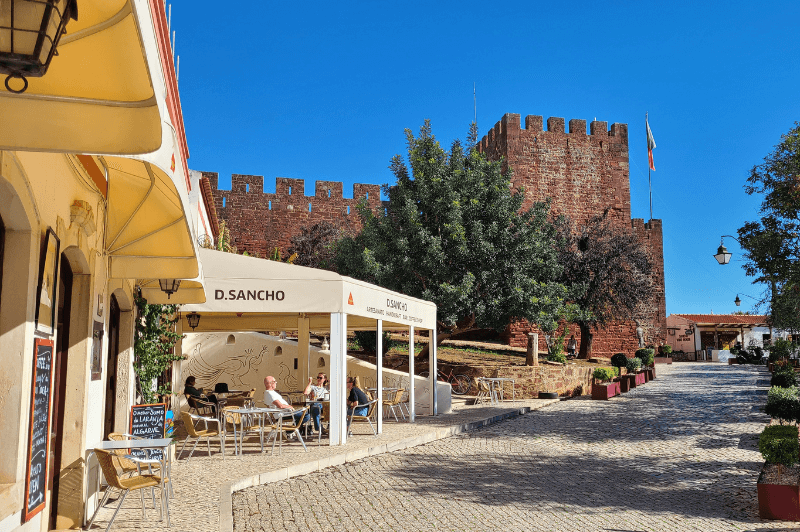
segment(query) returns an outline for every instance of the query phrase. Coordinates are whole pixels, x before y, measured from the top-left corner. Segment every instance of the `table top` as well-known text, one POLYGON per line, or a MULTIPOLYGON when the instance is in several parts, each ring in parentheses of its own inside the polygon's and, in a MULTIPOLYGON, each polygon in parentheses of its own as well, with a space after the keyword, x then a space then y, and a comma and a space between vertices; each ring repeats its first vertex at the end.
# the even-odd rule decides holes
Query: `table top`
POLYGON ((241 407, 243 408, 227 408, 225 412, 231 412, 241 414, 269 413, 282 412, 288 412, 290 409, 283 409, 275 407, 255 407, 247 408, 241 407))
POLYGON ((166 448, 171 444, 172 440, 171 438, 160 438, 158 439, 136 439, 116 441, 102 441, 93 447, 105 450, 134 449, 159 448, 166 448))

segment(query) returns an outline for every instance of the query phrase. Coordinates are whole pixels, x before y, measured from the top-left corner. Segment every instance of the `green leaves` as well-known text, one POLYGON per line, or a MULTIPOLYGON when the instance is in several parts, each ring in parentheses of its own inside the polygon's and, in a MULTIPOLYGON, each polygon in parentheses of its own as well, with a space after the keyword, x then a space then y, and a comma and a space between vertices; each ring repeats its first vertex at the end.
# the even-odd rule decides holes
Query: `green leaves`
POLYGON ((510 173, 503 173, 501 163, 489 161, 469 143, 467 149, 457 140, 447 152, 433 136, 430 123, 426 121, 417 136, 406 129, 407 159, 396 154, 389 166, 396 179, 395 185, 382 187, 389 198, 388 214, 359 211, 363 228, 359 235, 340 240, 336 246, 336 265, 339 272, 413 296, 433 300, 437 305, 442 329, 457 330, 457 323, 502 330, 514 319, 521 318, 551 328, 570 308, 565 302, 570 293, 557 279, 561 273, 554 245, 556 230, 548 221, 549 205, 541 202, 522 212, 523 194, 510 190, 510 173))
POLYGON ((798 453, 799 449, 798 440, 798 426, 791 426, 773 425, 765 428, 759 438, 759 450, 766 461, 770 463, 783 465, 789 467, 798 462, 798 453))
POLYGON ((165 388, 154 390, 154 384, 157 378, 162 375, 172 362, 183 359, 182 355, 172 353, 172 348, 182 336, 175 332, 175 325, 178 320, 178 305, 149 305, 146 300, 137 294, 135 301, 137 308, 137 314, 134 347, 134 371, 137 377, 139 390, 143 404, 155 403, 157 393, 165 393, 165 388))

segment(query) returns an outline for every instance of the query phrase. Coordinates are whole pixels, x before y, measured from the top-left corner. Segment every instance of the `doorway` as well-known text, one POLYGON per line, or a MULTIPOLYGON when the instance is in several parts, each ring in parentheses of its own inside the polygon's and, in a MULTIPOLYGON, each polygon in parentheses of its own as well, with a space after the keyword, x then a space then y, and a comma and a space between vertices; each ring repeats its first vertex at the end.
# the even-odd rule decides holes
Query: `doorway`
POLYGON ((53 406, 50 441, 50 466, 48 482, 48 486, 51 492, 50 530, 56 527, 59 476, 62 466, 62 452, 65 421, 65 407, 69 341, 70 315, 73 278, 73 273, 66 255, 62 254, 60 260, 60 272, 58 286, 56 342, 56 355, 54 363, 53 398, 53 406))
POLYGON ((110 298, 110 308, 108 328, 108 349, 106 369, 107 377, 105 400, 104 429, 103 434, 106 439, 109 433, 114 432, 114 422, 116 410, 117 380, 117 370, 119 350, 120 309, 116 296, 112 294, 110 298))

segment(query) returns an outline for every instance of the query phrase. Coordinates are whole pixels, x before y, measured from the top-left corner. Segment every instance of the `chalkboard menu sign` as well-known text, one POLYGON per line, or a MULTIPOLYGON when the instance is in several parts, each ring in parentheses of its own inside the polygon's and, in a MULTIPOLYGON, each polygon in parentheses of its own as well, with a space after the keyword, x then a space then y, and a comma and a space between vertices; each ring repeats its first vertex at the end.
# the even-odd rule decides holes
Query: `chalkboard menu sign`
POLYGON ((28 459, 26 481, 26 495, 24 511, 24 523, 45 507, 45 498, 47 487, 50 427, 51 417, 51 396, 53 377, 53 340, 35 339, 34 348, 34 361, 28 459))
MULTIPOLYGON (((159 404, 154 404, 136 405, 131 407, 130 426, 130 434, 144 438, 153 439, 164 438, 165 433, 167 405, 163 403, 159 404)), ((131 455, 140 458, 162 459, 162 449, 151 449, 147 451, 139 449, 131 449, 131 455)))

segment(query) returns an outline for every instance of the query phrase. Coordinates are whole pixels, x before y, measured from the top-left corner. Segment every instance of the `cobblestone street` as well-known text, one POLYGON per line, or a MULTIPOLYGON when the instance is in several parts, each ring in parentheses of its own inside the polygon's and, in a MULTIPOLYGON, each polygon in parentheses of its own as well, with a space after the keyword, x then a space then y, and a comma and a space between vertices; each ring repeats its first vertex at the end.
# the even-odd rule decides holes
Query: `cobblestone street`
POLYGON ((608 402, 582 398, 559 402, 540 410, 478 430, 401 451, 384 454, 299 477, 239 491, 233 494, 234 526, 235 532, 323 530, 333 531, 380 530, 558 530, 661 531, 800 530, 799 524, 763 521, 757 517, 756 479, 762 463, 756 440, 768 418, 762 411, 769 380, 765 368, 686 363, 658 367, 658 379, 608 402))

